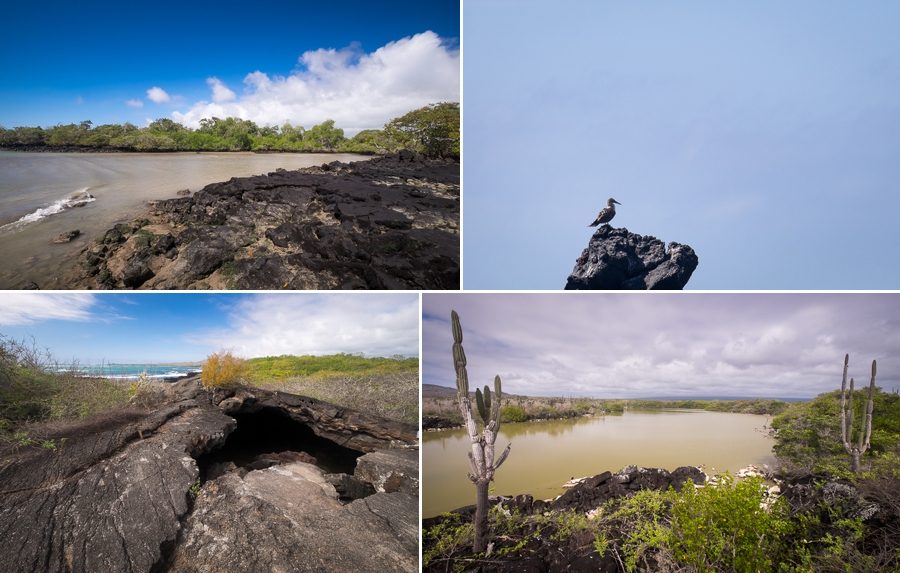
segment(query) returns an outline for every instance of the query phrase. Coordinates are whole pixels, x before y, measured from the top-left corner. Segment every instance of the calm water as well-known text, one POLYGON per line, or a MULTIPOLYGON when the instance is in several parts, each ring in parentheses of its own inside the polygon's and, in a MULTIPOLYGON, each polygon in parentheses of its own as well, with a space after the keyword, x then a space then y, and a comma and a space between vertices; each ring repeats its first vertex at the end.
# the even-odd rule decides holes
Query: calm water
MULTIPOLYGON (((572 477, 592 476, 608 470, 614 472, 630 464, 672 470, 680 466, 706 466, 708 471, 735 471, 750 464, 761 464, 772 462, 772 440, 762 428, 770 421, 768 416, 690 411, 632 412, 620 416, 512 424, 503 424, 495 446, 498 453, 511 441, 512 445, 510 456, 496 474, 491 491, 499 495, 531 494, 540 499, 552 498, 564 492, 563 484, 572 477)), ((426 432, 423 436, 423 516, 430 517, 474 502, 475 489, 467 477, 469 466, 466 454, 470 446, 464 429, 437 432, 426 432)))
POLYGON ((142 212, 147 201, 175 197, 177 191, 184 189, 196 191, 208 184, 235 177, 268 173, 280 168, 295 169, 336 161, 356 161, 367 157, 349 154, 170 153, 148 154, 36 153, 0 151, 0 288, 20 288, 31 280, 43 288, 66 288, 61 279, 61 270, 69 267, 77 253, 88 243, 116 223, 130 220, 142 212), (50 244, 54 237, 75 229, 81 230, 82 236, 68 244, 50 244), (89 193, 94 199, 84 199, 84 192, 89 193))

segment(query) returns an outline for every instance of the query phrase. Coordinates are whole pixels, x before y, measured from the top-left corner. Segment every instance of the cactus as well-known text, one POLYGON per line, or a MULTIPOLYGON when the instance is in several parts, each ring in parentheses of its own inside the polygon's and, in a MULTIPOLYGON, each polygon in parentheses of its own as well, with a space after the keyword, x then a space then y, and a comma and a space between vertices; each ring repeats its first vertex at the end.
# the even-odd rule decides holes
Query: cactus
POLYGON ((468 454, 471 470, 467 477, 476 485, 476 510, 474 518, 475 537, 473 549, 477 554, 487 549, 488 527, 488 489, 496 471, 508 457, 511 447, 509 443, 495 463, 494 459, 496 438, 500 428, 500 412, 502 396, 500 376, 495 376, 493 396, 489 387, 484 386, 484 391, 476 389, 475 396, 477 410, 482 422, 481 430, 479 431, 472 409, 469 393, 468 378, 465 353, 462 344, 463 336, 458 314, 452 310, 451 317, 453 340, 452 351, 457 380, 457 400, 471 443, 471 450, 468 454))
POLYGON ((865 409, 865 418, 861 421, 856 442, 855 444, 853 439, 854 423, 854 409, 853 405, 854 379, 850 378, 849 393, 847 391, 847 375, 849 355, 845 354, 841 390, 841 412, 840 416, 841 428, 841 438, 845 449, 851 457, 851 469, 855 472, 860 472, 860 458, 869 449, 872 428, 873 406, 873 397, 876 373, 876 361, 873 360, 871 368, 871 378, 868 393, 867 403, 865 409))

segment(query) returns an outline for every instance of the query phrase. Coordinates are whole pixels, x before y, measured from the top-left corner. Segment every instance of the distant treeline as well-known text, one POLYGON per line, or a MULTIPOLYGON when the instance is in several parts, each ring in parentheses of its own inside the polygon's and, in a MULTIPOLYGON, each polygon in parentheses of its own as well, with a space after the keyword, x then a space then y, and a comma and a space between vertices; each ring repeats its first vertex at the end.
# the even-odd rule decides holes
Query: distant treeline
POLYGON ((335 127, 333 120, 327 120, 308 129, 286 123, 281 126, 259 126, 252 121, 230 117, 201 119, 199 129, 191 129, 169 119, 158 119, 141 129, 131 123, 95 125, 89 120, 76 124, 62 124, 48 128, 34 127, 0 128, 0 147, 15 149, 80 149, 94 151, 255 151, 386 153, 404 149, 414 150, 432 157, 458 157, 460 149, 459 103, 437 103, 415 110, 392 120, 379 130, 365 130, 348 139, 342 129, 335 127))
POLYGON ((721 412, 759 414, 775 415, 783 411, 789 406, 787 402, 771 399, 708 400, 685 399, 683 400, 627 400, 627 408, 641 410, 652 409, 697 409, 721 412))
MULTIPOLYGON (((768 399, 718 400, 701 400, 693 399, 677 400, 609 399, 543 397, 532 397, 509 395, 505 398, 506 404, 501 410, 501 422, 520 422, 545 419, 562 419, 586 416, 622 414, 626 410, 693 409, 722 412, 776 415, 789 407, 786 402, 768 399)), ((436 398, 424 397, 423 402, 423 413, 427 428, 461 426, 462 420, 455 398, 436 398)))

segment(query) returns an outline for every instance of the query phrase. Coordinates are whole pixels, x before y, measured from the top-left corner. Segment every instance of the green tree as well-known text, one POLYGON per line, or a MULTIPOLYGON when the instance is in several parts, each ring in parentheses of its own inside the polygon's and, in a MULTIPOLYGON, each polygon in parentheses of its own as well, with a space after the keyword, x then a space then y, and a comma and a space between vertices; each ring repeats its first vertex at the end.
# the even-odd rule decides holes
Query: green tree
POLYGON ((432 157, 460 157, 460 123, 459 104, 445 102, 429 105, 410 112, 389 122, 383 129, 390 149, 411 149, 432 157))
POLYGON ((330 150, 336 149, 345 139, 343 129, 334 127, 334 121, 329 119, 319 124, 314 126, 304 133, 304 141, 308 143, 311 149, 330 150))

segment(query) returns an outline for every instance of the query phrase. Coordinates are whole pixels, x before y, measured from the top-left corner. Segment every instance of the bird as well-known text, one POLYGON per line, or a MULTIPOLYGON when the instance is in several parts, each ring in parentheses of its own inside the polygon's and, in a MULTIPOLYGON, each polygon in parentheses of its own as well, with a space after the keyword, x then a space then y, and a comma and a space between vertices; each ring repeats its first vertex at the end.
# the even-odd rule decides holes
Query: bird
POLYGON ((588 227, 594 227, 600 224, 605 224, 612 220, 616 213, 614 204, 622 205, 613 198, 609 198, 607 202, 607 207, 603 208, 598 214, 595 220, 588 227))

